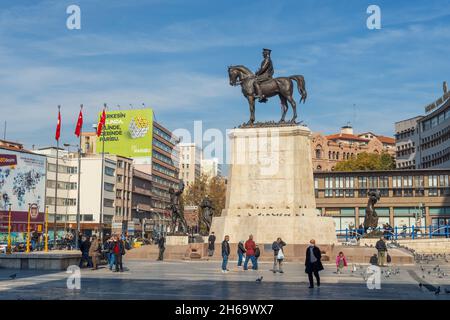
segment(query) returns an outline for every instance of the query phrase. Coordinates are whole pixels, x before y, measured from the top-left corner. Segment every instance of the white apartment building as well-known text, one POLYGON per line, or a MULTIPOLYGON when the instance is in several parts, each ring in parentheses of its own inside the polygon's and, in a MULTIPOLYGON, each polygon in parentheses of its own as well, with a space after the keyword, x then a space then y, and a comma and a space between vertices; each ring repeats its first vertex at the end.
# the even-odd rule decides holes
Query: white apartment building
POLYGON ((202 150, 194 143, 181 143, 176 146, 179 148, 179 179, 183 180, 186 186, 194 183, 195 179, 200 177, 201 171, 202 154, 202 150))
MULTIPOLYGON (((113 217, 115 213, 116 185, 116 176, 117 162, 115 158, 105 155, 104 164, 103 202, 100 201, 102 190, 101 191, 102 161, 101 156, 96 155, 85 157, 81 158, 80 192, 80 227, 82 232, 89 234, 98 232, 99 228, 101 210, 103 209, 103 228, 105 232, 110 232, 113 217)), ((58 153, 58 185, 56 207, 56 226, 58 235, 63 235, 66 229, 76 229, 76 221, 78 194, 78 153, 70 153, 66 150, 60 149, 58 153)), ((49 230, 52 236, 54 226, 55 208, 56 164, 56 147, 38 149, 35 153, 42 154, 47 156, 47 172, 46 203, 48 207, 49 219, 49 230)))
POLYGON ((220 163, 218 158, 213 158, 209 159, 203 159, 201 162, 201 172, 211 178, 214 177, 222 176, 222 167, 220 163))

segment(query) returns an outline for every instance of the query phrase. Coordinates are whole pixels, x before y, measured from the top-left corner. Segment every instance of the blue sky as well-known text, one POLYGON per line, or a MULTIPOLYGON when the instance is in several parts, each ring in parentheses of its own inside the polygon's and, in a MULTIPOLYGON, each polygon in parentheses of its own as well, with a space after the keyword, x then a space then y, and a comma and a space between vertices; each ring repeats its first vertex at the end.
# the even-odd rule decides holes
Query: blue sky
MULTIPOLYGON (((394 122, 423 113, 423 107, 442 94, 442 81, 450 79, 450 1, 327 1, 321 0, 297 1, 195 1, 160 0, 10 1, 2 0, 0 6, 0 91, 1 129, 5 119, 8 123, 7 139, 22 142, 28 147, 54 145, 57 105, 62 104, 62 142, 75 143, 73 132, 80 104, 85 104, 86 125, 95 122, 97 113, 105 101, 111 108, 146 105, 154 108, 157 120, 170 129, 185 128, 192 130, 194 120, 203 120, 203 128, 230 129, 248 119, 248 106, 239 89, 228 85, 227 65, 243 64, 256 71, 261 61, 261 47, 271 48, 276 75, 303 74, 306 80, 309 100, 299 107, 299 117, 314 131, 333 133, 350 120, 357 132, 369 131, 393 136, 394 122), (81 30, 67 30, 66 25, 66 7, 74 3, 81 7, 81 30), (366 26, 367 8, 371 3, 381 7, 382 30, 368 30, 366 26)), ((268 103, 257 105, 257 120, 278 120, 280 116, 279 100, 275 98, 268 103)))

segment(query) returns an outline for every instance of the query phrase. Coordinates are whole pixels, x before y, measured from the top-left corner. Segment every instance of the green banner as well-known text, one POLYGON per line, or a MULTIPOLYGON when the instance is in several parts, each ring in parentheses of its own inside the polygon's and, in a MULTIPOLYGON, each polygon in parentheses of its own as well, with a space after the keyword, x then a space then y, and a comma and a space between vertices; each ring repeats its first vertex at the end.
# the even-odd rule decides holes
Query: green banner
MULTIPOLYGON (((151 157, 152 151, 152 145, 153 113, 151 108, 144 109, 129 110, 117 111, 106 111, 106 124, 101 136, 97 141, 97 153, 101 153, 103 146, 103 138, 104 140, 104 149, 105 153, 117 155, 130 158, 147 157, 151 157)), ((101 113, 98 115, 100 120, 101 113)))

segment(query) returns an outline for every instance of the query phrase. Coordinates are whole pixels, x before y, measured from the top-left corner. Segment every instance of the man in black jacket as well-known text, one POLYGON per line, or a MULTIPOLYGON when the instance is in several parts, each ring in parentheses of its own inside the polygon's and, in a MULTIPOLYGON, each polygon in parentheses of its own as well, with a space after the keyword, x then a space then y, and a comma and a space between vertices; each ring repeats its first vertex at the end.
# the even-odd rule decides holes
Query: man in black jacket
POLYGON ((211 232, 211 234, 208 238, 208 256, 210 257, 214 255, 215 246, 216 236, 215 237, 214 232, 211 232))
POLYGON ((158 261, 163 261, 163 257, 165 249, 165 237, 163 236, 162 235, 158 241, 159 254, 158 261))
POLYGON ((228 272, 227 266, 228 260, 230 253, 229 237, 230 236, 226 235, 223 242, 222 243, 222 256, 223 260, 222 265, 222 273, 224 273, 228 272))
POLYGON ((387 247, 383 237, 383 235, 377 242, 375 246, 378 252, 378 265, 383 267, 386 261, 386 257, 387 247))
POLYGON ((287 245, 286 244, 281 238, 277 238, 277 239, 272 245, 272 249, 274 252, 274 256, 273 273, 276 273, 277 271, 277 265, 279 266, 278 268, 278 272, 283 273, 284 273, 282 269, 282 262, 284 258, 284 256, 283 247, 287 245), (280 260, 278 256, 280 252, 280 250, 282 251, 283 257, 280 256, 281 259, 280 260))
POLYGON ((321 252, 319 248, 315 244, 315 239, 310 240, 310 245, 307 249, 306 252, 305 267, 305 271, 308 275, 310 285, 309 288, 314 288, 313 273, 317 282, 317 286, 320 287, 320 280, 319 271, 324 270, 323 266, 321 262, 321 252))
POLYGON ((84 268, 83 267, 85 261, 87 262, 87 266, 88 268, 92 267, 92 263, 89 257, 89 251, 91 244, 88 238, 84 236, 83 236, 79 239, 81 239, 80 250, 82 254, 81 259, 79 265, 80 268, 84 268))

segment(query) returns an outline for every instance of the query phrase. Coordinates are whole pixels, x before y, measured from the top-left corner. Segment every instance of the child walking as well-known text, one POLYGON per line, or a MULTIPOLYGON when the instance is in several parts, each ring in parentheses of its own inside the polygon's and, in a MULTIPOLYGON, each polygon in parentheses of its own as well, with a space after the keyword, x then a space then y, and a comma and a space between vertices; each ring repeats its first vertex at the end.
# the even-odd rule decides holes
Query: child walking
POLYGON ((347 267, 347 262, 345 257, 342 251, 341 251, 336 258, 336 260, 337 274, 338 274, 342 273, 342 269, 345 267, 347 267))

